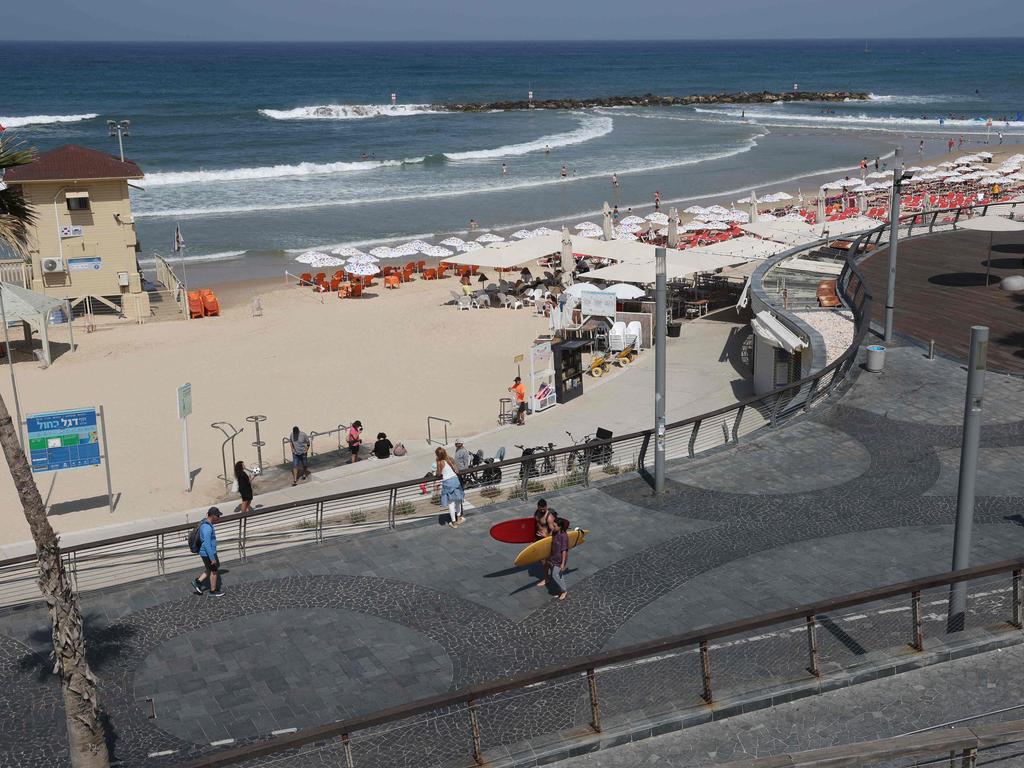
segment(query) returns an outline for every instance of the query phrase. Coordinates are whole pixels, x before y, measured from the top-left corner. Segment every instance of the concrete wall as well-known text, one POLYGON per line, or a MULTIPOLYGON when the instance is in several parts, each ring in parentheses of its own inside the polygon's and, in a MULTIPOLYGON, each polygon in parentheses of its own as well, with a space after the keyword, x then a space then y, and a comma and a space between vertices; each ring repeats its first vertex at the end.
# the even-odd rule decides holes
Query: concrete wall
POLYGON ((37 220, 30 235, 30 255, 32 266, 32 289, 55 297, 76 299, 85 296, 117 297, 123 294, 141 292, 135 249, 137 240, 132 217, 127 180, 94 180, 79 182, 26 182, 21 185, 27 201, 33 208, 37 220), (75 270, 46 274, 41 270, 41 259, 63 257, 65 265, 76 259, 99 257, 100 269, 75 270), (90 211, 68 211, 66 193, 71 191, 86 191, 89 195, 90 211), (76 226, 84 228, 82 236, 59 238, 60 226, 76 226), (129 287, 119 286, 118 272, 129 274, 129 287))

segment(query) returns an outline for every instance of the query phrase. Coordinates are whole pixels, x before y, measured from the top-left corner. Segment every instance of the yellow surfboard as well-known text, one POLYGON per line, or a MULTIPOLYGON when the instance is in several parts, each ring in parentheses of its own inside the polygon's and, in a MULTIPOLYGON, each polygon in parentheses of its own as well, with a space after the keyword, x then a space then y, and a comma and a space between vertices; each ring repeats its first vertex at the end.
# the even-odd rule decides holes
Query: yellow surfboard
MULTIPOLYGON (((524 548, 515 559, 514 564, 518 567, 526 566, 543 560, 551 556, 552 542, 552 537, 548 536, 533 543, 524 548)), ((584 543, 585 538, 589 531, 578 529, 567 531, 570 549, 584 543)))

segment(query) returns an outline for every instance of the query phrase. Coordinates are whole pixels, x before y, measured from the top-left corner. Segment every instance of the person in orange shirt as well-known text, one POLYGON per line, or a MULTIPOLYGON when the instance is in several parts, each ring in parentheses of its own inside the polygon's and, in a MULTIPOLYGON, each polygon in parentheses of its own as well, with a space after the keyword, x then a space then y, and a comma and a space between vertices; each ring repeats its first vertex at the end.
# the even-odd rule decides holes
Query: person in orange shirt
POLYGON ((513 418, 513 422, 519 425, 524 424, 527 406, 526 401, 526 391, 520 377, 516 376, 514 380, 513 385, 508 388, 509 392, 513 393, 516 405, 516 411, 513 418))

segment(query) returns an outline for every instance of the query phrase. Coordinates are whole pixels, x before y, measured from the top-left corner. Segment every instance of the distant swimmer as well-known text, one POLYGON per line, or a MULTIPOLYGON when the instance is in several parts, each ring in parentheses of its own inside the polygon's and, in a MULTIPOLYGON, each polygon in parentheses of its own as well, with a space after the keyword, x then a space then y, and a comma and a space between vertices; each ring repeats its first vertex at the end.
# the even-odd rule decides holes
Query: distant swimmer
POLYGON ((470 232, 474 231, 477 229, 478 225, 474 218, 470 218, 468 228, 470 232))
POLYGON ((502 163, 501 167, 501 171, 502 175, 507 175, 508 171, 506 163, 502 163))
POLYGON ((545 145, 544 153, 547 155, 551 154, 550 153, 550 147, 549 145, 545 145))
POLYGON ((563 165, 561 168, 560 174, 562 178, 563 178, 567 177, 568 173, 567 165, 563 165))
POLYGON ((368 156, 367 153, 363 152, 361 156, 361 159, 364 161, 368 160, 368 156))
POLYGON ((659 211, 660 209, 661 200, 660 191, 655 191, 654 196, 654 207, 655 211, 659 211))
POLYGON ((922 156, 924 155, 925 149, 925 145, 924 140, 920 140, 919 142, 918 149, 918 154, 922 156))
POLYGON ((613 188, 618 188, 619 186, 619 180, 617 174, 613 173, 612 176, 611 181, 613 188))

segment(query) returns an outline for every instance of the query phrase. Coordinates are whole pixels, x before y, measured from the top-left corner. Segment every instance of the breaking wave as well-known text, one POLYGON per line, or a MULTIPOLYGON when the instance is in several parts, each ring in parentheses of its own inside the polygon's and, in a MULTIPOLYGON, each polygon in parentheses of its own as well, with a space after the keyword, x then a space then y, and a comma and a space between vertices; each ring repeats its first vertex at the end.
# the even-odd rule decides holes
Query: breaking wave
POLYGON ((16 128, 28 126, 76 122, 98 118, 98 113, 88 113, 86 114, 62 115, 37 115, 14 117, 8 117, 0 116, 0 124, 6 128, 16 128))
POLYGON ((613 120, 609 117, 593 115, 576 116, 580 123, 579 127, 572 131, 544 136, 528 142, 502 146, 492 149, 445 153, 446 158, 453 161, 468 160, 483 160, 503 157, 524 155, 534 152, 543 151, 546 147, 555 148, 584 143, 611 133, 613 129, 613 120))
POLYGON ((305 106, 287 110, 260 109, 259 113, 266 117, 277 120, 338 120, 365 119, 379 117, 397 117, 427 114, 445 114, 445 112, 432 109, 430 105, 425 104, 379 105, 346 105, 330 104, 324 105, 305 106))
POLYGON ((324 163, 305 162, 301 163, 258 167, 247 167, 231 169, 147 173, 144 184, 148 187, 159 187, 200 183, 245 181, 252 180, 331 175, 341 173, 372 171, 380 168, 422 163, 425 158, 411 158, 403 160, 364 161, 324 163))

